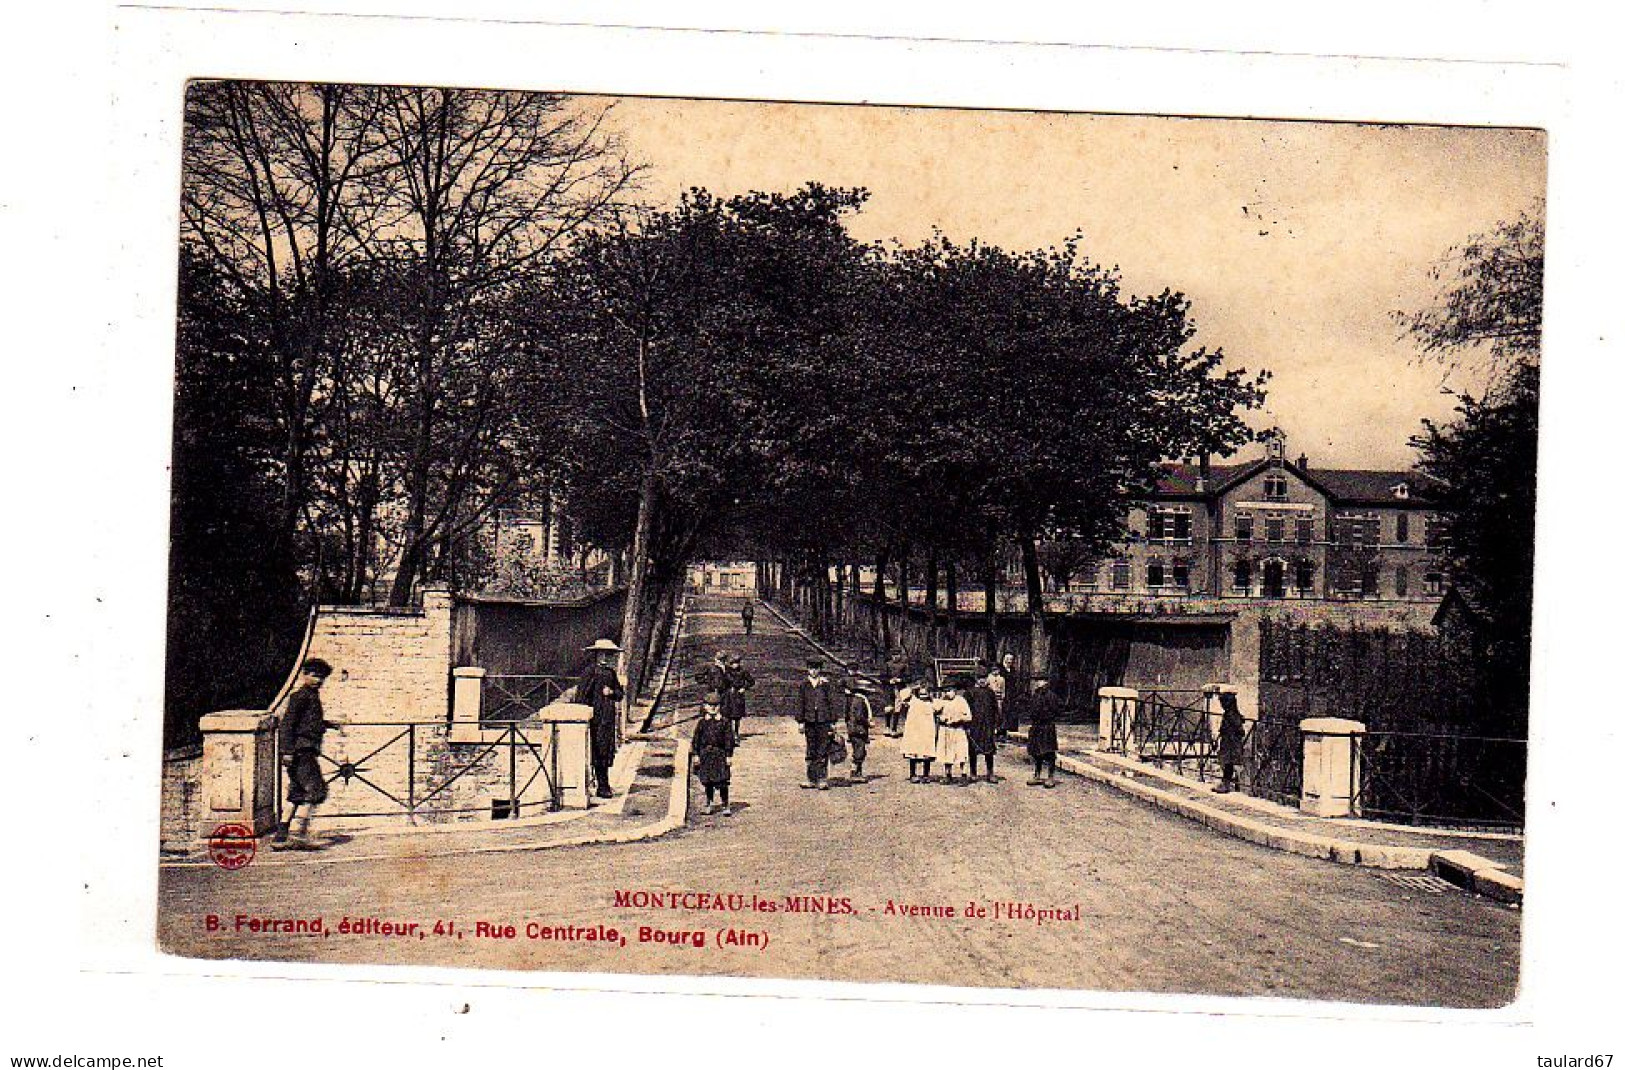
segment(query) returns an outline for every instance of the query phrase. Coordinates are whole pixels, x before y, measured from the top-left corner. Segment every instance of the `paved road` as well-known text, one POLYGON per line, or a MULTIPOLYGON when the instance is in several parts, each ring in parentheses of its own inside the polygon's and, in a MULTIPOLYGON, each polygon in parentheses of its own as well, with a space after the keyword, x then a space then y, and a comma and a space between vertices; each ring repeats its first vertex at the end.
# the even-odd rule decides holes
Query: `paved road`
POLYGON ((162 871, 160 938, 166 950, 188 955, 616 972, 710 974, 1275 996, 1458 1006, 1499 1006, 1515 996, 1520 929, 1518 911, 1456 893, 1402 887, 1371 871, 1279 853, 1231 839, 1070 776, 1055 790, 1028 788, 1015 751, 1001 762, 1005 782, 968 788, 910 784, 893 740, 879 740, 869 764, 877 779, 819 792, 801 790, 801 738, 780 703, 799 674, 806 647, 763 612, 747 644, 727 603, 710 602, 690 613, 686 657, 702 662, 718 643, 743 650, 762 683, 756 708, 779 716, 752 716, 734 769, 735 816, 696 817, 689 828, 654 842, 540 852, 260 869, 162 871), (615 891, 732 894, 779 907, 774 913, 615 906, 615 891), (456 924, 462 936, 344 936, 335 931, 344 916, 456 924), (328 936, 233 933, 235 914, 323 919, 328 936), (969 902, 1077 911, 1077 920, 1035 921, 964 916, 969 902), (525 925, 615 927, 627 943, 525 938, 525 925), (638 942, 640 929, 704 932, 705 948, 638 942), (794 895, 850 900, 851 914, 786 912, 794 895), (767 935, 767 947, 717 945, 724 929, 767 935), (912 908, 955 908, 954 918, 887 914, 887 902, 912 908), (479 922, 515 925, 514 938, 475 936, 479 922), (211 912, 224 919, 223 931, 206 931, 211 912))

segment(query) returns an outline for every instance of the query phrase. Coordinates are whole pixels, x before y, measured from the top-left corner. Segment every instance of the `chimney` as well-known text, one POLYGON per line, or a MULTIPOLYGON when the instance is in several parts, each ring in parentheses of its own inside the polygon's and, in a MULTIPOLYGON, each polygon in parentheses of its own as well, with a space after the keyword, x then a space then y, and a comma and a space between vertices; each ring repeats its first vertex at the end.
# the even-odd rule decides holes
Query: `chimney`
POLYGON ((1308 458, 1306 454, 1300 453, 1300 454, 1297 460, 1297 466, 1300 471, 1307 471, 1309 466, 1308 458))
POLYGON ((1195 484, 1195 491, 1204 493, 1208 488, 1211 472, 1209 453, 1203 452, 1199 457, 1199 466, 1198 477, 1195 484))

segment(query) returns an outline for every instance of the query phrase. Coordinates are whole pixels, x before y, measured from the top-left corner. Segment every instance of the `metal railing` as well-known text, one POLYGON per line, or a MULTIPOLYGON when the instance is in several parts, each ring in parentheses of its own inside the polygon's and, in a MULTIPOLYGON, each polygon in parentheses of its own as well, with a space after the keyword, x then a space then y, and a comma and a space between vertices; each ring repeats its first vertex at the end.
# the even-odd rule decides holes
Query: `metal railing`
POLYGON ((1360 774, 1355 804, 1364 816, 1412 824, 1474 825, 1495 828, 1522 828, 1524 817, 1527 740, 1507 737, 1486 737, 1461 734, 1369 730, 1360 741, 1360 774))
POLYGON ((483 728, 499 728, 511 722, 529 719, 539 710, 571 690, 577 682, 574 678, 557 675, 489 674, 482 679, 481 690, 480 723, 483 728))
POLYGON ((1238 767, 1238 777, 1241 789, 1248 794, 1290 806, 1298 806, 1302 790, 1303 766, 1303 739, 1298 720, 1261 717, 1248 722, 1243 744, 1243 761, 1238 767))
MULTIPOLYGON (((330 733, 318 760, 330 792, 336 783, 361 785, 375 808, 341 809, 325 804, 320 811, 324 818, 422 817, 488 813, 494 818, 517 818, 526 804, 545 802, 549 812, 562 809, 562 788, 559 767, 559 725, 554 722, 532 724, 510 721, 492 729, 496 736, 471 743, 452 743, 447 722, 349 722, 344 730, 382 729, 382 739, 359 757, 330 752, 336 741, 330 733), (474 773, 506 787, 507 796, 488 800, 484 805, 469 805, 452 793, 452 787, 474 773), (529 794, 539 780, 543 786, 534 799, 529 794)), ((284 771, 278 753, 278 819, 282 818, 285 794, 284 771)))

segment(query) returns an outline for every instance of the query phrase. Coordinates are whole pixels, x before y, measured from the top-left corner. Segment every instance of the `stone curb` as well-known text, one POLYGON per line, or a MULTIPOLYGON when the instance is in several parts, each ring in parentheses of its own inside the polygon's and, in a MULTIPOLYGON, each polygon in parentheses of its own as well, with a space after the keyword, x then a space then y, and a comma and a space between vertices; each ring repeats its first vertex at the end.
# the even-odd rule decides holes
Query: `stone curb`
POLYGON ((1505 871, 1494 861, 1464 850, 1433 852, 1428 869, 1437 876, 1467 890, 1502 902, 1522 904, 1524 883, 1522 879, 1505 871))

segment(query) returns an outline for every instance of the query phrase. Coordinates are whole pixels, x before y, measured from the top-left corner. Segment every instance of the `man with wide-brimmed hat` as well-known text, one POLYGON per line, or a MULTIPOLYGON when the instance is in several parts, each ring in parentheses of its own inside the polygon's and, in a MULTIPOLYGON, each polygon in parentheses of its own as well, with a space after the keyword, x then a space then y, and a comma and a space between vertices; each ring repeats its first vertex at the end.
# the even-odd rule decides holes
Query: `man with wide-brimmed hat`
POLYGON ((806 676, 799 686, 796 717, 805 737, 806 779, 801 787, 828 790, 828 753, 831 733, 837 718, 834 701, 834 690, 825 676, 823 659, 814 657, 807 660, 806 676))
POLYGON ((590 757, 598 798, 612 798, 609 773, 617 747, 616 735, 620 703, 626 691, 616 671, 616 662, 621 649, 613 640, 602 637, 586 648, 594 660, 582 677, 575 690, 575 702, 593 707, 589 730, 590 757))

